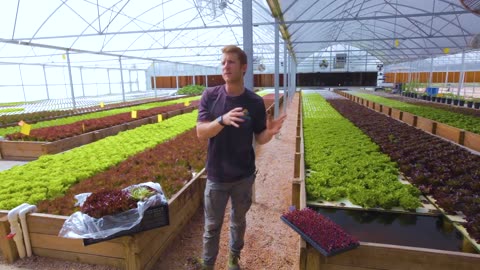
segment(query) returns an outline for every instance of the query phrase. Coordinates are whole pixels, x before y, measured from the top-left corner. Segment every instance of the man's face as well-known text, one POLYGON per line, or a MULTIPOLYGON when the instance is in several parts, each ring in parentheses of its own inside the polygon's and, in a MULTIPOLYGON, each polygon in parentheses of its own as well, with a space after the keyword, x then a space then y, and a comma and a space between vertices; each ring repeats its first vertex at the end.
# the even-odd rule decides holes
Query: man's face
POLYGON ((224 53, 222 57, 222 76, 224 80, 228 83, 235 83, 239 82, 243 79, 243 75, 246 70, 247 66, 246 64, 242 65, 238 57, 235 53, 224 53))

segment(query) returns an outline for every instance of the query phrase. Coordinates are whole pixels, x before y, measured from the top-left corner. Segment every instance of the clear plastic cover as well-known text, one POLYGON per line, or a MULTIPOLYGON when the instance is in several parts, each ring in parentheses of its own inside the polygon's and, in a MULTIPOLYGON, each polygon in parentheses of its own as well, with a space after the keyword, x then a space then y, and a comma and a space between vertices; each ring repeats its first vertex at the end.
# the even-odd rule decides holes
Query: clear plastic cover
MULTIPOLYGON (((161 188, 160 184, 151 182, 147 182, 136 185, 132 185, 123 190, 130 190, 139 186, 147 186, 152 188, 159 192, 144 201, 138 201, 137 208, 113 215, 105 216, 101 218, 94 218, 79 211, 71 215, 65 222, 59 233, 59 237, 72 238, 83 238, 100 239, 105 238, 118 232, 128 230, 140 223, 146 210, 151 207, 162 204, 167 204, 167 200, 161 188)), ((82 206, 86 199, 92 193, 84 193, 74 196, 77 200, 76 206, 82 206)))

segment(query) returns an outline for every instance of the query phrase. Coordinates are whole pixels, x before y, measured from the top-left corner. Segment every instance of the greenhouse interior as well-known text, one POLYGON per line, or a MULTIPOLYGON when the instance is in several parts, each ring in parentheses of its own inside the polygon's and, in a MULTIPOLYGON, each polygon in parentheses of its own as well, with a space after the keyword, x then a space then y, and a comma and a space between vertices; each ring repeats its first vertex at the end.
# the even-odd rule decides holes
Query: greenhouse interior
MULTIPOLYGON (((158 0, 47 0, 7 0, 0 3, 0 269, 241 269, 278 269, 478 269, 480 258, 480 0, 471 0, 158 0), (218 240, 212 266, 207 264, 205 247, 208 237, 206 198, 212 180, 207 168, 216 136, 236 132, 236 121, 251 121, 247 102, 239 120, 225 107, 217 114, 208 102, 215 91, 224 89, 226 99, 235 99, 227 89, 232 85, 222 49, 229 45, 237 46, 248 56, 238 88, 263 101, 260 124, 271 138, 266 144, 251 126, 254 180, 249 198, 252 202, 242 224, 247 224, 239 250, 231 246, 238 226, 231 196, 222 226, 215 228, 218 240), (201 135, 204 113, 222 129, 205 141, 201 135)), ((235 155, 229 145, 236 143, 234 135, 222 151, 235 155)))

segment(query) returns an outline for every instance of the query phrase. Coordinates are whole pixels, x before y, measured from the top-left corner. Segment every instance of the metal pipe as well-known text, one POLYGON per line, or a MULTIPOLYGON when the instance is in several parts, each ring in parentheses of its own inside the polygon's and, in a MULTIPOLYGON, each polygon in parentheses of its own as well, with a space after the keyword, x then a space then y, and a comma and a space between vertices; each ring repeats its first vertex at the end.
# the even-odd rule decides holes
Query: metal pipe
POLYGON ((129 82, 130 94, 132 91, 132 83, 131 70, 129 70, 129 82))
POLYGON ((45 65, 43 65, 43 70, 45 83, 47 98, 48 101, 50 99, 49 96, 48 83, 46 73, 45 65))
POLYGON ((153 64, 153 83, 154 89, 153 87, 154 93, 155 98, 157 98, 156 81, 156 65, 154 61, 153 64))
POLYGON ((123 57, 119 56, 120 72, 121 78, 121 82, 122 92, 123 102, 126 102, 125 93, 124 85, 123 72, 122 62, 122 58, 123 57))
POLYGON ((275 18, 276 21, 274 29, 275 39, 275 63, 274 84, 275 94, 274 113, 274 119, 276 119, 279 115, 279 22, 277 18, 275 18))
MULTIPOLYGON (((462 51, 462 56, 461 71, 459 80, 459 84, 457 92, 457 96, 460 96, 460 92, 464 85, 465 71, 465 51, 462 51)), ((464 96, 465 94, 465 88, 464 90, 464 96)))
POLYGON ((76 109, 75 97, 73 84, 73 80, 72 76, 71 69, 70 59, 69 50, 66 51, 67 58, 68 68, 70 84, 72 99, 73 110, 74 109, 76 109))
POLYGON ((21 226, 22 228, 23 238, 25 246, 25 249, 27 257, 31 257, 32 255, 32 250, 31 243, 28 230, 28 225, 26 219, 26 215, 27 213, 36 212, 38 208, 34 205, 27 205, 27 206, 21 209, 20 210, 18 214, 20 221, 21 226))
POLYGON ((284 46, 283 51, 284 49, 283 61, 283 65, 284 69, 283 74, 283 85, 284 91, 283 102, 283 106, 284 112, 286 115, 287 102, 288 98, 287 85, 287 64, 288 60, 287 55, 287 42, 288 41, 284 40, 284 46))
POLYGON ((83 80, 82 67, 80 67, 80 73, 81 81, 82 89, 83 97, 85 97, 84 84, 83 80))
POLYGON ((252 5, 252 1, 242 1, 242 8, 243 44, 243 49, 247 56, 248 61, 247 62, 247 68, 246 72, 244 76, 244 87, 249 90, 254 91, 254 86, 253 63, 253 40, 252 5))
POLYGON ((111 86, 110 73, 109 71, 111 70, 107 69, 108 84, 109 88, 109 92, 110 96, 112 92, 111 90, 111 86))
POLYGON ((21 81, 24 98, 24 101, 27 102, 25 90, 24 85, 22 73, 21 69, 21 65, 19 65, 19 69, 21 81))

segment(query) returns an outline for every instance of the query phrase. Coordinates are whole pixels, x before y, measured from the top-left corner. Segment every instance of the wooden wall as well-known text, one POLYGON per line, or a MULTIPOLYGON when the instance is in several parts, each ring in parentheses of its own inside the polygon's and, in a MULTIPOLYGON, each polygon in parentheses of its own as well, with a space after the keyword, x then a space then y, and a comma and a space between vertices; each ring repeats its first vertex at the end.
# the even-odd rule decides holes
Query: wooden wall
MULTIPOLYGON (((274 87, 274 78, 273 74, 254 74, 254 87, 274 87)), ((157 76, 156 79, 156 88, 176 88, 176 76, 157 76)), ((208 86, 214 86, 224 84, 225 82, 222 77, 222 75, 207 75, 208 82, 208 86)), ((178 76, 179 88, 189 85, 193 84, 193 76, 178 76)), ((199 76, 195 76, 195 85, 205 85, 205 78, 204 74, 199 76)), ((283 76, 284 75, 280 74, 280 86, 283 87, 283 76)), ((154 78, 151 77, 152 88, 154 78)))
MULTIPOLYGON (((398 72, 396 73, 385 73, 385 82, 392 83, 407 83, 409 74, 408 72, 398 72)), ((467 83, 480 82, 480 71, 465 71, 465 82, 467 83)), ((418 72, 416 73, 412 73, 411 77, 411 81, 415 81, 427 83, 429 80, 430 72, 418 72)), ((446 79, 447 73, 442 71, 443 72, 433 72, 432 79, 433 83, 445 83, 446 79)), ((460 79, 460 72, 456 71, 448 72, 448 83, 458 83, 460 79)))
MULTIPOLYGON (((377 73, 375 72, 359 72, 337 73, 320 73, 298 73, 296 80, 298 86, 367 86, 375 85, 377 73)), ((254 87, 274 87, 274 74, 254 74, 254 87)), ((175 76, 158 76, 156 79, 156 88, 176 88, 176 80, 175 76)), ((208 75, 208 86, 215 86, 225 83, 221 75, 208 75)), ((193 76, 178 76, 179 88, 183 87, 187 85, 193 84, 193 76)), ((195 84, 200 85, 205 85, 205 75, 195 76, 195 84)), ((283 74, 279 74, 279 86, 283 87, 284 78, 283 74)), ((153 87, 153 76, 151 82, 153 87)))

